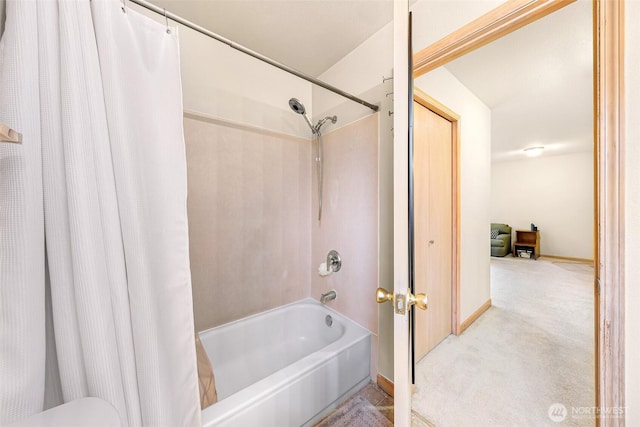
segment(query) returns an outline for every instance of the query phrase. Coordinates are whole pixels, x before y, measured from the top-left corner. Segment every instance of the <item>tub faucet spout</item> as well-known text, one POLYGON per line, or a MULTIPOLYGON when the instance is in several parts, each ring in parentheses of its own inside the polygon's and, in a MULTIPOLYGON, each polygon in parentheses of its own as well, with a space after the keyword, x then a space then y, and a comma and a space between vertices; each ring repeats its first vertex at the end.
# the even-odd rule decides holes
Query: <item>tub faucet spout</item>
POLYGON ((336 291, 334 290, 332 290, 326 293, 322 294, 321 293, 320 301, 322 304, 326 304, 329 301, 336 299, 337 295, 336 291))

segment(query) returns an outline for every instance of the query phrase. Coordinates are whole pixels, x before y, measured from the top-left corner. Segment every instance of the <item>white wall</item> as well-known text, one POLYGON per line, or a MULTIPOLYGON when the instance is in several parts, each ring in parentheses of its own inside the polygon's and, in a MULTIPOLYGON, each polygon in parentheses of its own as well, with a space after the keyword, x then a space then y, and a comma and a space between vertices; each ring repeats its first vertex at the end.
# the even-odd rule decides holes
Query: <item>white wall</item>
MULTIPOLYGON (((318 77, 320 80, 336 86, 361 98, 370 103, 379 105, 393 99, 385 94, 392 91, 390 81, 383 85, 382 76, 391 77, 393 65, 393 25, 389 23, 318 77)), ((328 114, 338 114, 340 120, 337 125, 349 123, 372 113, 369 108, 332 93, 316 85, 313 89, 313 108, 315 119, 322 117, 328 114)), ((392 120, 385 111, 386 117, 385 123, 391 124, 392 120)))
POLYGON ((540 229, 541 254, 593 260, 593 218, 594 214, 593 195, 593 152, 580 152, 557 156, 544 156, 505 162, 493 162, 491 174, 491 222, 509 224, 514 230, 513 238, 515 239, 515 229, 529 230, 532 222, 540 229))
POLYGON ((490 217, 491 157, 491 111, 449 72, 443 66, 418 78, 415 82, 416 86, 461 116, 459 125, 460 133, 460 220, 461 236, 460 259, 461 264, 460 279, 460 319, 462 323, 490 298, 490 262, 488 240, 490 217))
POLYGON ((640 271, 637 266, 640 255, 640 191, 640 131, 638 125, 640 121, 640 64, 640 28, 637 24, 640 20, 640 1, 626 1, 626 53, 625 57, 626 71, 626 148, 625 183, 626 187, 625 262, 626 267, 625 276, 625 336, 626 418, 626 426, 640 425, 640 358, 640 329, 636 326, 640 324, 640 311, 637 307, 640 297, 640 271))
MULTIPOLYGON (((184 108, 211 116, 242 123, 306 138, 310 137, 309 128, 301 117, 290 110, 288 100, 294 96, 303 102, 311 115, 312 111, 312 96, 310 83, 251 57, 181 25, 179 29, 184 108)), ((129 7, 135 8, 158 22, 164 22, 164 18, 138 7, 132 3, 128 3, 129 7)))

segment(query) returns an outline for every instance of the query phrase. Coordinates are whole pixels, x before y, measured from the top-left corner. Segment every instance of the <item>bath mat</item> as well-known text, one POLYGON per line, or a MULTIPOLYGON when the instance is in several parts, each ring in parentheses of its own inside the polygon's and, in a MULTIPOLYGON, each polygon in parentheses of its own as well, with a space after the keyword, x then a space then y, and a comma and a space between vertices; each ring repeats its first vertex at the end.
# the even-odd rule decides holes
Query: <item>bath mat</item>
POLYGON ((316 425, 315 427, 389 427, 394 425, 362 396, 356 396, 339 408, 332 414, 316 425))

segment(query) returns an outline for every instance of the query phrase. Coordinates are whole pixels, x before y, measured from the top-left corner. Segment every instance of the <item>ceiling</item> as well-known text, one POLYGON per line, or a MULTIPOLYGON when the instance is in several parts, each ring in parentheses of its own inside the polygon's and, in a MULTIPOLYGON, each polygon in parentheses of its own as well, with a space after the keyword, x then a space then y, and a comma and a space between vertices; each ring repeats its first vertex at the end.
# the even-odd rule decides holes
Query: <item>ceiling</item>
POLYGON ((297 70, 316 77, 333 65, 393 19, 393 0, 190 0, 150 0, 155 4, 229 39, 297 70))
POLYGON ((549 155, 580 151, 593 150, 593 105, 592 34, 591 1, 579 0, 562 9, 511 34, 485 46, 446 65, 448 70, 492 110, 492 157, 494 161, 522 158, 524 148, 541 145, 545 147, 544 155, 549 155))
MULTIPOLYGON (((579 0, 558 11, 445 66, 448 70, 492 110, 492 159, 498 161, 522 157, 524 148, 536 145, 545 145, 545 155, 592 150, 593 88, 592 77, 591 0, 579 0)), ((151 0, 157 5, 275 60, 313 76, 318 76, 392 20, 394 0, 151 0)), ((461 2, 434 0, 411 0, 414 7, 443 14, 449 6, 458 17, 463 11, 454 11, 461 2)), ((425 26, 437 30, 434 25, 416 25, 416 31, 426 31, 425 26)))

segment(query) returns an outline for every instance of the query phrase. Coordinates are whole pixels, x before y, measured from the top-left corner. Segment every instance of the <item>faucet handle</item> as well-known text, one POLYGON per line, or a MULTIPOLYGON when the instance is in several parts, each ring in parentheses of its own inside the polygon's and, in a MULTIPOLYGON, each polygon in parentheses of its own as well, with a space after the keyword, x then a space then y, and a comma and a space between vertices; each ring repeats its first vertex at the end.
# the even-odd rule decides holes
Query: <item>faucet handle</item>
POLYGON ((328 254, 327 256, 326 265, 328 271, 331 272, 336 272, 340 270, 341 268, 342 261, 341 260, 340 254, 335 250, 331 250, 328 254))

